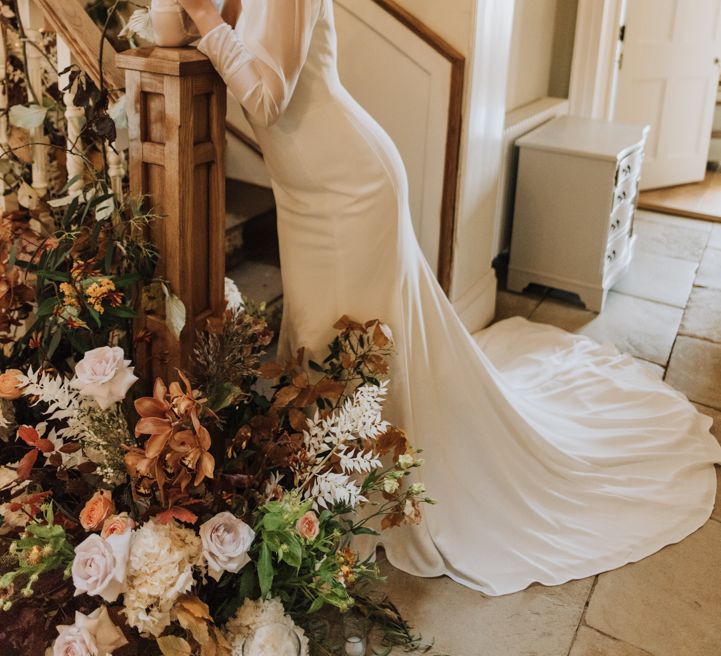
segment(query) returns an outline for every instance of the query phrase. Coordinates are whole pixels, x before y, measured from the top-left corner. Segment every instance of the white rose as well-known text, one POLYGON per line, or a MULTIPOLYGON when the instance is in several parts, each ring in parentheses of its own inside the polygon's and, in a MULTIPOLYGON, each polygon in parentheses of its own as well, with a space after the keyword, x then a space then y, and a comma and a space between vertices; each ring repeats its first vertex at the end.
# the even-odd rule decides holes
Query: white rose
POLYGON ((399 484, 398 480, 392 477, 386 477, 383 482, 383 488, 386 493, 391 494, 395 493, 399 489, 399 484))
POLYGON ((426 491, 425 485, 422 483, 416 483, 411 485, 409 490, 410 494, 415 496, 420 495, 425 493, 426 491))
POLYGON ((402 454, 398 459, 397 463, 399 467, 403 469, 407 469, 413 466, 414 462, 413 456, 408 454, 402 454))
POLYGON ((107 410, 114 404, 124 399, 128 390, 138 379, 133 373, 133 369, 130 365, 130 360, 125 360, 123 350, 119 347, 110 347, 106 346, 97 348, 87 352, 82 360, 76 365, 75 376, 71 382, 72 386, 79 390, 81 394, 94 398, 102 410, 107 410))
POLYGON ((216 515, 200 526, 199 533, 202 543, 203 554, 208 564, 208 574, 218 582, 224 571, 236 573, 251 560, 248 553, 255 537, 254 531, 244 522, 227 511, 216 515))
POLYGON ((57 627, 59 634, 53 645, 52 656, 80 656, 112 654, 113 651, 127 644, 124 635, 112 621, 109 616, 106 608, 102 606, 88 615, 76 611, 74 625, 61 625, 57 627))
POLYGON ((131 530, 121 534, 114 534, 105 539, 96 534, 92 534, 76 547, 74 560, 72 566, 72 576, 74 585, 76 589, 75 596, 85 593, 92 595, 98 595, 108 602, 114 602, 125 589, 126 571, 130 547, 131 530))
POLYGON ((227 305, 227 309, 231 311, 239 311, 245 309, 245 304, 242 295, 235 282, 231 279, 226 277, 224 287, 224 294, 227 305))

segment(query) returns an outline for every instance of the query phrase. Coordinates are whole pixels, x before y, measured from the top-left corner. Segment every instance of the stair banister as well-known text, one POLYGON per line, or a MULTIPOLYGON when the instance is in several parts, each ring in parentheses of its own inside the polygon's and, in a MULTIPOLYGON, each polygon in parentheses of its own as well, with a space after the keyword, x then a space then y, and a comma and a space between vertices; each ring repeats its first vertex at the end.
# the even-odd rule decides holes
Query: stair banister
POLYGON ((126 74, 125 82, 129 128, 129 153, 130 187, 132 194, 149 196, 156 212, 164 216, 152 225, 152 240, 160 250, 160 276, 168 281, 172 290, 184 303, 187 316, 186 325, 178 340, 168 329, 162 310, 149 312, 141 318, 141 324, 150 334, 150 342, 143 344, 136 355, 136 363, 146 381, 157 377, 176 379, 175 369, 186 365, 191 355, 195 331, 224 311, 225 141, 226 87, 206 57, 193 48, 142 48, 118 54, 116 63, 126 74))

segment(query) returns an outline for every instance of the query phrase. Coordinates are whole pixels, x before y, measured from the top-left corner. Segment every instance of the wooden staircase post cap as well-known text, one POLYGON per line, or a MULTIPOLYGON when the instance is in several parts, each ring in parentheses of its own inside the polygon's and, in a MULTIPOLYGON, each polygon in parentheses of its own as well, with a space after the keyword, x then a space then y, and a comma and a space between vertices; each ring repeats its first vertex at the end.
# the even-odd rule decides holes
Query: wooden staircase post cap
POLYGON ((145 47, 130 50, 119 53, 116 58, 116 66, 121 69, 145 72, 171 76, 181 77, 214 73, 215 69, 209 59, 195 48, 186 47, 182 48, 150 47, 145 47))

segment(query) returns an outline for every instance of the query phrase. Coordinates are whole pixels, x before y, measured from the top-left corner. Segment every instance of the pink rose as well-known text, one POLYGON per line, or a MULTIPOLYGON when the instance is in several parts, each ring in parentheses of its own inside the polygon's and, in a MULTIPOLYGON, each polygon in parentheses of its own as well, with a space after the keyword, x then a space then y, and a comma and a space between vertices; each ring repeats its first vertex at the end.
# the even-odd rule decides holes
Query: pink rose
POLYGON ((296 530, 299 535, 306 540, 311 541, 315 539, 319 532, 319 519, 313 511, 308 511, 296 522, 296 530))
POLYGON ((85 592, 89 595, 98 595, 108 602, 114 602, 125 589, 126 571, 130 546, 131 530, 121 535, 116 534, 104 539, 96 534, 92 534, 76 547, 72 568, 72 576, 75 589, 75 597, 85 592))
POLYGON ((250 561, 248 552, 255 538, 255 533, 245 522, 226 511, 216 515, 200 526, 199 533, 202 542, 203 554, 208 564, 208 575, 218 581, 225 570, 235 574, 250 561))
POLYGON ((123 350, 119 347, 105 347, 97 348, 87 352, 82 360, 76 365, 75 376, 70 383, 83 395, 92 397, 98 404, 102 410, 106 410, 116 403, 124 399, 128 390, 138 379, 133 373, 133 367, 130 367, 130 360, 125 360, 123 350))
POLYGON ((8 400, 16 400, 22 395, 22 391, 20 387, 23 383, 24 376, 22 372, 16 369, 9 369, 0 375, 0 398, 8 400))
POLYGON ((79 612, 75 612, 75 625, 57 625, 59 634, 53 645, 52 652, 53 656, 80 656, 112 654, 113 651, 127 644, 125 637, 118 627, 114 625, 108 614, 107 610, 104 606, 97 609, 87 616, 79 612))
POLYGON ((99 490, 88 500, 79 515, 79 519, 82 526, 86 531, 94 531, 100 528, 108 517, 114 514, 116 509, 111 494, 108 490, 99 490))
POLYGON ((122 535, 129 531, 133 530, 136 526, 135 521, 125 513, 110 516, 104 521, 101 532, 101 537, 106 539, 112 535, 122 535))

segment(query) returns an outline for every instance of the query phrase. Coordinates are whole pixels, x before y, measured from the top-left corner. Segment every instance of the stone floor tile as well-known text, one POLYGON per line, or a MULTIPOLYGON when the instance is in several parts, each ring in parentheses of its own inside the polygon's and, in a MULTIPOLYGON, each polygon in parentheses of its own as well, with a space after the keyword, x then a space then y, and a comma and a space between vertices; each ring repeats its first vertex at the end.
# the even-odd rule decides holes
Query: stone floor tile
POLYGON ((596 318, 596 313, 587 310, 580 306, 552 298, 545 298, 530 316, 530 320, 536 322, 550 324, 571 332, 575 332, 596 318))
POLYGON ((681 323, 679 334, 704 339, 721 343, 721 290, 711 289, 700 287, 694 287, 692 292, 681 323))
POLYGON ((525 294, 520 294, 502 290, 498 290, 496 298, 496 309, 495 322, 515 316, 521 316, 527 319, 537 307, 543 298, 540 295, 527 293, 525 294))
POLYGON ((668 360, 682 316, 681 309, 610 291, 604 311, 578 331, 591 337, 599 342, 610 342, 622 351, 665 367, 668 360))
POLYGON ((680 543, 672 545, 641 561, 601 575, 592 595, 585 619, 587 625, 656 656, 709 656, 721 653, 721 633, 718 629, 721 603, 721 568, 718 564, 721 553, 721 522, 711 521, 680 543))
POLYGON ((571 650, 569 656, 653 656, 648 652, 635 647, 616 639, 604 635, 587 626, 580 626, 578 633, 571 650))
POLYGON ((709 247, 712 247, 717 249, 721 249, 721 224, 717 224, 719 223, 713 225, 710 238, 708 244, 709 247))
POLYGON ((242 293, 257 302, 265 302, 269 303, 282 295, 282 283, 280 269, 275 266, 265 263, 246 260, 225 275, 236 283, 242 293))
POLYGON ((654 221, 668 225, 672 225, 687 229, 694 229, 702 231, 709 235, 714 224, 713 222, 694 219, 645 210, 638 210, 635 217, 640 220, 645 220, 654 221))
POLYGON ((669 384, 684 393, 692 401, 714 408, 721 409, 721 345, 689 337, 679 336, 675 343, 667 371, 666 380, 669 384))
POLYGON ((649 300, 684 308, 689 298, 698 266, 696 262, 689 261, 648 252, 640 251, 635 253, 634 257, 627 274, 620 279, 614 287, 614 291, 649 300))
POLYGON ((637 250, 665 256, 680 258, 696 262, 700 261, 709 238, 708 231, 694 227, 681 226, 665 221, 643 216, 638 218, 634 225, 634 231, 638 238, 637 243, 637 250))
POLYGON ((696 279, 695 284, 699 286, 717 289, 721 289, 721 249, 711 248, 707 248, 702 259, 696 279))
POLYGON ((447 578, 423 579, 410 576, 385 563, 382 567, 394 602, 406 618, 426 639, 435 638, 434 652, 452 654, 456 656, 567 656, 592 584, 592 578, 572 582, 556 587, 533 586, 521 592, 497 597, 489 597, 461 586, 447 578))

